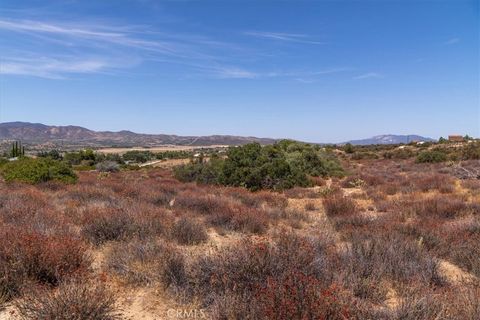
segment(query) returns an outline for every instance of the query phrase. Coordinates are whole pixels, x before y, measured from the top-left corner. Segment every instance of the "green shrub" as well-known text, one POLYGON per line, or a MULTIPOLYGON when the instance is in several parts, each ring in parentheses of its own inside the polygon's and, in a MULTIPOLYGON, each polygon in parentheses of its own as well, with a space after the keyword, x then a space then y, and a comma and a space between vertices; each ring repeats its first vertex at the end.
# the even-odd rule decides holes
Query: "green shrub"
POLYGON ((378 159, 378 155, 376 153, 372 152, 355 152, 354 154, 353 152, 351 159, 354 160, 372 159, 378 159))
POLYGON ((471 142, 462 148, 462 159, 465 160, 479 160, 480 158, 480 142, 471 142))
MULTIPOLYGON (((85 149, 87 150, 83 150, 76 152, 67 152, 63 155, 63 159, 67 162, 72 165, 93 166, 98 163, 104 161, 112 161, 116 162, 120 164, 123 163, 123 159, 117 154, 110 154, 106 155, 99 153, 97 153, 90 149, 85 149)), ((46 155, 52 157, 52 151, 49 153, 46 155)), ((43 156, 42 154, 38 156, 43 156)))
POLYGON ((96 170, 96 167, 92 165, 75 165, 73 166, 72 166, 75 171, 89 171, 96 170))
POLYGON ((415 156, 415 152, 410 149, 404 148, 402 149, 396 149, 391 151, 387 151, 383 153, 383 157, 386 159, 407 159, 411 158, 415 156))
POLYGON ((203 162, 193 161, 190 163, 185 165, 179 166, 174 169, 174 173, 177 179, 181 181, 188 182, 195 182, 205 184, 218 184, 220 179, 220 175, 222 170, 223 161, 213 156, 209 162, 203 162))
POLYGON ((351 143, 347 143, 343 148, 344 152, 349 153, 347 154, 351 154, 355 152, 353 145, 351 143))
POLYGON ((138 163, 144 163, 153 159, 154 157, 153 153, 149 151, 132 150, 127 152, 123 155, 123 160, 126 161, 132 161, 138 163))
POLYGON ((447 160, 447 156, 444 152, 438 151, 423 151, 417 156, 416 161, 418 163, 436 163, 443 162, 447 160))
POLYGON ((219 184, 228 186, 245 187, 253 191, 264 189, 280 190, 287 189, 297 186, 303 187, 310 186, 312 183, 308 176, 343 176, 343 170, 333 154, 319 149, 319 147, 288 140, 284 140, 276 144, 262 147, 259 143, 248 144, 240 147, 233 147, 228 150, 226 159, 221 159, 213 156, 208 162, 199 161, 175 168, 175 176, 182 181, 193 181, 211 184, 219 184))
POLYGON ((170 151, 165 151, 157 153, 155 153, 155 158, 160 160, 165 159, 187 159, 193 156, 194 152, 190 151, 183 151, 168 150, 170 151))
POLYGON ((35 159, 31 158, 21 158, 21 159, 7 163, 2 168, 2 175, 7 182, 18 181, 33 184, 52 180, 61 181, 67 183, 76 183, 77 177, 71 167, 67 163, 47 158, 39 158, 35 159))
POLYGON ((63 158, 62 154, 57 150, 55 149, 48 151, 42 151, 37 154, 38 157, 49 158, 51 158, 55 160, 62 160, 63 158))

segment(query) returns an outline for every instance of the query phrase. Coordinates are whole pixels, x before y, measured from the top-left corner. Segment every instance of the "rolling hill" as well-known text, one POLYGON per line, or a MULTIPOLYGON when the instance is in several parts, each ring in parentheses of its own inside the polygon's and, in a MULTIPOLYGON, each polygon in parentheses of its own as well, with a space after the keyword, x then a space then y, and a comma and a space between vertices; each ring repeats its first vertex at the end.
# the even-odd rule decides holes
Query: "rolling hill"
POLYGON ((0 140, 20 140, 28 144, 44 144, 90 146, 147 146, 170 145, 188 145, 197 146, 220 145, 240 145, 252 142, 257 142, 263 144, 270 144, 275 143, 276 139, 223 135, 201 136, 184 136, 161 134, 140 134, 129 131, 120 131, 116 132, 106 131, 94 131, 83 127, 75 126, 51 126, 39 123, 17 122, 9 122, 5 123, 0 123, 0 140))
MULTIPOLYGON (((96 131, 78 126, 52 126, 39 123, 19 122, 7 122, 5 123, 0 123, 0 140, 19 140, 27 144, 32 144, 36 145, 45 144, 52 146, 108 147, 112 146, 125 147, 142 146, 149 147, 163 145, 196 146, 231 145, 241 145, 252 142, 257 142, 261 144, 271 144, 276 142, 276 139, 225 135, 197 136, 183 136, 163 134, 140 134, 125 130, 116 132, 108 131, 96 131)), ((416 135, 397 135, 389 134, 376 136, 367 139, 353 140, 346 142, 355 145, 388 144, 393 144, 408 143, 414 141, 436 141, 433 139, 416 135)))

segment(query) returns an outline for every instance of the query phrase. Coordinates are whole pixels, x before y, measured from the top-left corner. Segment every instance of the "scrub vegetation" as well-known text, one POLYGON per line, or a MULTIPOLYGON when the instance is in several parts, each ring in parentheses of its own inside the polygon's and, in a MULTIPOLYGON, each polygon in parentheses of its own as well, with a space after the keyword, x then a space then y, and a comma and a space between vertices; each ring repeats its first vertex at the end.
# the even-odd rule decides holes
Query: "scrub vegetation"
POLYGON ((192 163, 174 170, 150 167, 132 170, 106 162, 96 170, 74 171, 64 155, 4 161, 1 167, 3 179, 0 183, 0 301, 4 308, 0 316, 9 319, 181 319, 185 311, 210 319, 480 319, 480 165, 470 144, 450 150, 448 145, 364 147, 320 147, 285 141, 269 146, 247 145, 202 158, 192 158, 192 163), (448 160, 457 155, 462 160, 418 161, 417 155, 443 147, 448 160), (407 149, 411 156, 395 156, 407 149), (169 310, 181 310, 173 317, 169 310))

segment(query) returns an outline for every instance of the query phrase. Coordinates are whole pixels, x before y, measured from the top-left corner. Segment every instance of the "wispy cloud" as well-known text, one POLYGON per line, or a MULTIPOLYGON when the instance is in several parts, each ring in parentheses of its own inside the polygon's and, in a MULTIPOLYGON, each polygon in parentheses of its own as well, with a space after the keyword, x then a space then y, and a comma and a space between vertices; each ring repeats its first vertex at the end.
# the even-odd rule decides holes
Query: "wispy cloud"
MULTIPOLYGON (((4 18, 0 17, 0 32, 8 36, 15 35, 15 41, 0 43, 0 74, 31 76, 53 79, 67 79, 76 74, 113 73, 117 70, 139 65, 143 62, 175 64, 183 67, 187 76, 197 76, 226 79, 247 79, 278 78, 303 79, 311 82, 317 77, 346 71, 348 68, 334 68, 319 70, 267 70, 256 63, 249 63, 247 56, 263 57, 255 48, 249 47, 247 43, 222 41, 197 34, 181 34, 173 32, 159 31, 149 26, 122 26, 96 21, 95 23, 82 21, 65 22, 51 20, 47 21, 4 18)), ((247 32, 249 36, 257 37, 281 41, 320 44, 304 34, 261 32, 247 32)))
POLYGON ((72 36, 93 37, 114 37, 118 38, 124 36, 120 33, 105 32, 95 31, 89 30, 76 27, 72 27, 50 24, 42 22, 37 21, 25 20, 12 21, 4 20, 0 20, 0 29, 7 29, 15 31, 38 32, 52 33, 57 34, 63 34, 72 36))
POLYGON ((195 35, 180 35, 173 33, 152 32, 148 27, 128 26, 116 26, 108 24, 92 23, 70 23, 4 19, 0 18, 0 32, 24 34, 15 43, 24 42, 18 47, 31 46, 31 50, 22 50, 29 53, 23 55, 23 59, 17 56, 16 47, 5 43, 0 46, 2 53, 0 72, 4 74, 28 75, 47 78, 62 79, 74 73, 90 73, 103 72, 107 69, 115 69, 130 67, 136 62, 159 60, 167 60, 200 64, 223 59, 216 51, 222 51, 231 50, 228 44, 195 35), (35 52, 37 56, 33 56, 31 52, 35 52), (8 58, 13 56, 17 59, 8 58))
POLYGON ((310 36, 304 34, 282 33, 275 32, 253 31, 244 32, 245 35, 251 36, 259 38, 274 40, 278 41, 293 42, 309 44, 326 44, 323 42, 312 40, 310 36))
POLYGON ((308 84, 313 83, 316 81, 312 79, 296 78, 295 77, 295 81, 308 84))
POLYGON ((455 37, 456 38, 451 38, 444 42, 443 44, 446 45, 453 45, 460 42, 460 39, 455 37))
POLYGON ((236 67, 218 67, 220 68, 215 68, 212 70, 212 74, 217 77, 219 78, 226 79, 251 79, 256 78, 260 76, 260 74, 240 68, 236 67))
POLYGON ((378 78, 376 79, 383 78, 385 77, 381 74, 374 72, 371 72, 367 73, 361 74, 352 78, 356 80, 369 79, 371 79, 378 78))
POLYGON ((242 78, 246 79, 263 78, 291 78, 297 81, 308 83, 315 82, 314 78, 319 76, 326 75, 334 74, 350 70, 349 68, 335 68, 322 70, 312 71, 252 71, 240 68, 234 67, 222 67, 218 68, 214 68, 212 73, 219 77, 224 78, 242 78))
POLYGON ((0 20, 0 29, 26 33, 32 36, 40 36, 43 34, 49 34, 50 38, 43 39, 59 42, 59 37, 74 39, 80 44, 86 44, 81 41, 89 41, 91 45, 98 43, 108 43, 123 46, 147 50, 159 51, 167 53, 171 53, 175 52, 175 45, 166 41, 154 41, 133 37, 134 30, 130 28, 105 25, 98 24, 93 26, 80 24, 73 24, 51 23, 39 21, 23 20, 0 20))
POLYGON ((67 59, 63 60, 49 59, 13 59, 0 63, 0 74, 25 75, 53 79, 64 79, 64 74, 81 73, 95 73, 102 72, 111 66, 106 62, 101 60, 89 59, 85 60, 67 59))

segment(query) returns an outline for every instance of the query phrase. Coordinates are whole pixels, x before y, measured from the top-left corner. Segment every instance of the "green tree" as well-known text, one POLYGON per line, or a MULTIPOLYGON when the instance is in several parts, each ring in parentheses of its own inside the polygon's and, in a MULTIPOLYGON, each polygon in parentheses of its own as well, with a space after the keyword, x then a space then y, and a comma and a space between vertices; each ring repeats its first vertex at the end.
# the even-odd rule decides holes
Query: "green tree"
POLYGON ((17 141, 16 141, 12 143, 12 148, 10 152, 9 156, 13 158, 23 156, 25 155, 25 150, 24 146, 22 146, 21 142, 17 141))
POLYGON ((346 153, 351 154, 355 152, 353 145, 351 143, 347 143, 347 145, 346 143, 343 149, 346 153))
POLYGON ((224 185, 245 187, 253 191, 263 189, 279 190, 299 186, 307 186, 311 184, 308 176, 342 175, 343 170, 332 154, 322 151, 318 147, 289 140, 284 140, 274 145, 262 146, 257 143, 253 143, 238 147, 229 148, 226 159, 221 159, 217 157, 211 157, 210 161, 202 163, 193 161, 189 164, 179 167, 175 171, 176 177, 183 181, 212 182, 224 185))

